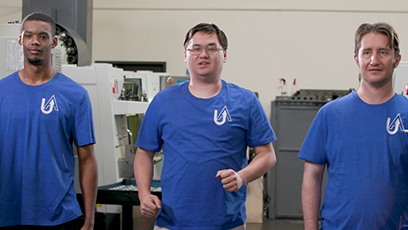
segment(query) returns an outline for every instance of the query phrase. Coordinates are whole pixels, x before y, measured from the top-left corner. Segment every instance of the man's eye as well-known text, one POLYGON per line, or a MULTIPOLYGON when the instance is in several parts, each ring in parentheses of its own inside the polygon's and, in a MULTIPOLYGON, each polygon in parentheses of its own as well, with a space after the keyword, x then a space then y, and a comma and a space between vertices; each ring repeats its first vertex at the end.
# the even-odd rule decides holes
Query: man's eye
POLYGON ((190 52, 195 53, 200 53, 201 52, 201 48, 198 47, 194 47, 190 49, 190 52))

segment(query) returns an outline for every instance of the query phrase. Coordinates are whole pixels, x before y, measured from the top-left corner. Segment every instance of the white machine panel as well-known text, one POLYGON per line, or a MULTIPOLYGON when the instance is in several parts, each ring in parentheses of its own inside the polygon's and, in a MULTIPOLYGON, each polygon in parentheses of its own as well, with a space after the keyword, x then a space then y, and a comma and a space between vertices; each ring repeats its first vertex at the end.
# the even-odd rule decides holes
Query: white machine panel
POLYGON ((137 71, 137 72, 132 75, 133 74, 126 74, 126 78, 129 79, 135 78, 136 79, 141 79, 142 81, 142 86, 143 92, 141 92, 147 96, 147 101, 151 101, 157 93, 161 90, 160 85, 160 77, 163 76, 171 76, 167 73, 164 73, 148 71, 137 71))
POLYGON ((394 70, 393 81, 393 83, 394 91, 399 94, 406 95, 404 96, 408 97, 407 93, 408 81, 408 62, 406 61, 402 61, 398 64, 400 65, 394 70))
MULTIPOLYGON (((148 106, 148 102, 118 100, 124 81, 124 73, 123 69, 115 68, 110 64, 97 63, 90 66, 79 67, 75 65, 62 65, 62 72, 83 86, 87 90, 90 97, 93 109, 93 115, 96 141, 95 148, 95 152, 98 163, 98 186, 113 184, 123 180, 119 177, 118 164, 118 160, 124 158, 125 152, 125 145, 129 143, 127 132, 126 114, 144 114, 148 106)), ((105 205, 97 210, 104 212, 117 213, 120 206, 105 205)), ((77 184, 76 189, 80 189, 77 184)))
POLYGON ((0 79, 5 77, 16 71, 20 70, 23 66, 23 51, 21 46, 19 45, 18 40, 20 32, 21 24, 0 24, 0 79))
MULTIPOLYGON (((7 24, 0 24, 0 79, 5 77, 11 74, 16 71, 20 70, 23 66, 24 58, 22 45, 21 47, 18 42, 21 29, 21 23, 9 23, 7 24)), ((59 45, 51 51, 51 64, 57 71, 61 71, 61 65, 67 63, 64 57, 65 50, 62 45, 60 40, 58 40, 59 45)))

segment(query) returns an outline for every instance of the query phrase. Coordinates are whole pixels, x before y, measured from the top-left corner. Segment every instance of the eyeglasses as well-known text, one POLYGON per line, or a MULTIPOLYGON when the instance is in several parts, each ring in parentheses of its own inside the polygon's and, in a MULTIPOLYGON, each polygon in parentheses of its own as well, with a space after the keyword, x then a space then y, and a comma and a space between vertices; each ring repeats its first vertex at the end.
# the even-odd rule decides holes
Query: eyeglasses
MULTIPOLYGON (((219 50, 223 50, 223 48, 219 47, 216 45, 210 45, 205 48, 205 49, 208 54, 214 54, 218 53, 219 50)), ((203 47, 201 46, 193 46, 189 48, 186 49, 193 55, 198 55, 202 53, 203 49, 203 47)))

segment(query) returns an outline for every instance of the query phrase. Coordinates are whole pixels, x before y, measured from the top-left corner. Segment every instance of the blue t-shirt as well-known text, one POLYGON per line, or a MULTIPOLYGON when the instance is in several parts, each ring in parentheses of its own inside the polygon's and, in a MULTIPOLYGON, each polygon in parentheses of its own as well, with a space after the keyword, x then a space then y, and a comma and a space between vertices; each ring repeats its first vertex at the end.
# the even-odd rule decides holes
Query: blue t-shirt
POLYGON ((75 160, 72 146, 72 142, 79 146, 95 143, 90 100, 86 90, 80 85, 59 72, 49 81, 41 85, 35 86, 26 85, 19 78, 17 72, 5 78, 0 80, 0 227, 19 225, 57 225, 73 220, 81 215, 81 210, 77 202, 73 179, 74 175, 75 160))
POLYGON ((328 172, 328 182, 326 186, 324 200, 321 211, 323 229, 399 229, 400 222, 403 227, 407 227, 408 201, 408 134, 403 131, 408 128, 408 101, 404 96, 396 95, 386 102, 378 105, 371 105, 364 102, 358 97, 357 92, 345 96, 323 106, 316 116, 306 137, 298 157, 302 159, 321 164, 326 164, 328 172))
POLYGON ((217 230, 224 229, 230 229, 244 224, 246 219, 245 201, 246 197, 246 185, 236 192, 227 192, 222 186, 221 179, 215 177, 218 170, 231 169, 238 171, 247 165, 246 150, 248 146, 252 147, 266 144, 277 140, 265 113, 254 93, 222 80, 222 90, 215 96, 208 99, 195 98, 189 91, 187 82, 168 88, 158 93, 150 104, 143 121, 136 145, 143 148, 157 153, 163 144, 164 161, 161 178, 162 190, 162 208, 158 214, 156 225, 174 230, 185 229, 217 230))

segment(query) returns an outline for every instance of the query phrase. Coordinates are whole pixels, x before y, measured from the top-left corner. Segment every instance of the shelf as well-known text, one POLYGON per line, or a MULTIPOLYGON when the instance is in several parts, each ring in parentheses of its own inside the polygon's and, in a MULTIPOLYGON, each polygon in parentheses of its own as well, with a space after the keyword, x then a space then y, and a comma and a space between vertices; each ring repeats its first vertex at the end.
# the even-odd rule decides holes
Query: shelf
POLYGON ((149 104, 148 102, 131 101, 117 100, 113 100, 114 114, 115 115, 134 114, 141 114, 145 113, 149 104))

